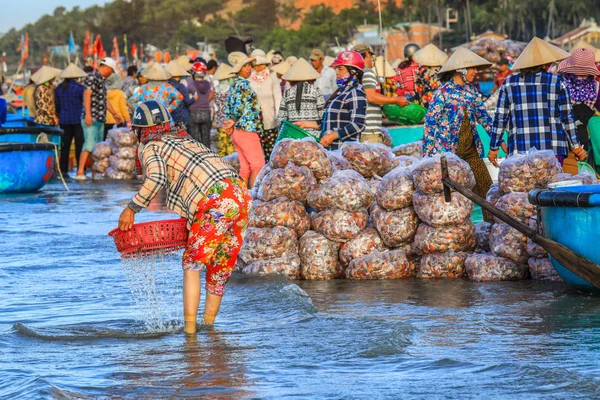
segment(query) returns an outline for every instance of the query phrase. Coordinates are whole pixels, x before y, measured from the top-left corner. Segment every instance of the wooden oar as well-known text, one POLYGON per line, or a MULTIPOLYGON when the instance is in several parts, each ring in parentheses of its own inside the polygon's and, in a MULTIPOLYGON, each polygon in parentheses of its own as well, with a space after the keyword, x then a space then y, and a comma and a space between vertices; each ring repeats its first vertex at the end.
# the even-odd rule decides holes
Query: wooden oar
POLYGON ((519 231, 542 247, 556 260, 562 265, 577 275, 594 285, 595 287, 600 288, 600 266, 563 245, 557 242, 543 236, 533 229, 514 219, 462 185, 453 180, 449 176, 446 156, 441 158, 442 181, 444 185, 444 195, 447 202, 451 201, 451 188, 460 193, 475 203, 479 205, 485 210, 510 226, 519 231))

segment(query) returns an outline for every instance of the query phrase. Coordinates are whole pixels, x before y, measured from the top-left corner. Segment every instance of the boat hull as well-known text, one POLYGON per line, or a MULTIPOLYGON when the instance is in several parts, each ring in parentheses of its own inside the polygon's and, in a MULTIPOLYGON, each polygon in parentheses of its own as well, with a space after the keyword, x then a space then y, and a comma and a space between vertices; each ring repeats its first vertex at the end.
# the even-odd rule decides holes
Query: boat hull
POLYGON ((9 193, 26 193, 35 192, 41 189, 47 182, 51 178, 54 171, 55 159, 55 144, 47 143, 0 143, 0 194, 9 193))
POLYGON ((0 129, 0 143, 37 143, 39 139, 40 134, 45 134, 50 142, 60 146, 64 132, 60 128, 46 127, 4 127, 0 129))
MULTIPOLYGON (((595 205, 575 207, 541 207, 541 214, 544 226, 544 232, 547 237, 564 245, 595 263, 600 265, 600 246, 597 242, 598 233, 600 233, 600 207, 595 205)), ((572 272, 550 257, 557 272, 566 283, 581 290, 598 292, 598 288, 572 272)), ((600 194, 600 185, 589 185, 587 186, 563 187, 559 190, 579 193, 589 193, 600 194)))

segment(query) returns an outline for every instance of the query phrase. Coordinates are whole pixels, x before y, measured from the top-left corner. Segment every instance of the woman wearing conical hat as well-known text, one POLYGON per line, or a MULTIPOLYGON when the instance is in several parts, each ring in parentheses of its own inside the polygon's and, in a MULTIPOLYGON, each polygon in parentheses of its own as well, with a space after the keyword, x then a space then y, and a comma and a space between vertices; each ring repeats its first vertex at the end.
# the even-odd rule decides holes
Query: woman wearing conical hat
POLYGON ((568 53, 539 38, 533 38, 513 65, 512 70, 519 72, 507 78, 500 90, 491 136, 489 159, 497 167, 497 155, 504 132, 508 129, 508 150, 510 155, 515 151, 523 153, 532 148, 539 150, 553 150, 562 165, 571 150, 579 161, 588 157, 577 137, 576 126, 572 111, 572 105, 563 78, 548 72, 549 67, 554 63, 569 57, 568 53))
MULTIPOLYGON (((595 79, 600 76, 600 72, 595 65, 595 56, 594 52, 587 48, 577 48, 572 52, 571 56, 560 63, 557 69, 557 73, 561 75, 565 82, 570 98, 573 103, 573 111, 574 117, 577 122, 577 130, 578 138, 584 149, 590 149, 590 139, 599 140, 596 136, 600 135, 600 132, 592 132, 588 132, 588 122, 593 117, 596 112, 600 111, 600 82, 595 79)), ((600 154, 600 149, 597 145, 592 147, 595 153, 600 154)), ((594 157, 594 164, 600 163, 600 160, 594 157)))
POLYGON ((468 49, 460 47, 442 67, 439 72, 441 79, 445 81, 432 97, 425 120, 425 124, 423 144, 423 152, 426 157, 446 152, 455 154, 467 162, 473 171, 476 181, 474 192, 484 198, 492 183, 490 175, 482 159, 484 155, 483 145, 476 129, 477 122, 481 124, 486 130, 490 130, 492 121, 485 109, 479 92, 472 83, 477 75, 478 70, 488 68, 491 64, 468 49))
POLYGON ((157 61, 142 71, 142 76, 148 79, 148 82, 140 87, 135 92, 128 100, 129 105, 134 111, 141 102, 152 100, 157 100, 171 113, 179 107, 183 101, 183 97, 168 81, 172 75, 161 66, 157 61))
POLYGON ((58 69, 46 66, 44 66, 32 76, 32 79, 36 84, 34 95, 36 111, 35 123, 41 125, 56 126, 60 123, 56 112, 55 101, 55 90, 53 84, 54 80, 59 76, 62 71, 58 69))
POLYGON ((414 53, 413 60, 420 65, 416 73, 415 84, 415 99, 423 106, 427 108, 434 92, 442 85, 437 74, 440 69, 448 59, 448 55, 431 43, 414 53))
MULTIPOLYGON (((311 121, 316 122, 322 120, 324 108, 324 98, 319 88, 314 84, 316 79, 321 75, 304 58, 300 58, 283 76, 283 79, 290 83, 291 87, 283 94, 278 115, 278 119, 282 121, 286 120, 293 123, 301 121, 311 121)), ((306 131, 316 138, 320 137, 320 130, 308 128, 306 131)))
POLYGON ((78 165, 84 142, 83 129, 81 123, 81 117, 83 113, 84 97, 85 87, 77 82, 77 79, 83 78, 88 75, 72 62, 59 76, 64 80, 55 90, 56 98, 56 110, 59 117, 60 127, 63 131, 62 143, 60 157, 59 167, 63 176, 68 176, 69 159, 71 144, 74 139, 75 145, 75 156, 78 165))

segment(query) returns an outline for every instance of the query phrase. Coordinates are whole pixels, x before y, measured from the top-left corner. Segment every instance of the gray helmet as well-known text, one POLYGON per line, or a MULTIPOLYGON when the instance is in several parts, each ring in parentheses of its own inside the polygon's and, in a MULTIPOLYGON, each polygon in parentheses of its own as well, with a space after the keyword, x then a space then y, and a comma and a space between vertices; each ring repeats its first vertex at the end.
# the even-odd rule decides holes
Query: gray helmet
POLYGON ((408 43, 404 48, 404 56, 407 58, 412 58, 412 57, 420 48, 417 44, 413 43, 408 43))

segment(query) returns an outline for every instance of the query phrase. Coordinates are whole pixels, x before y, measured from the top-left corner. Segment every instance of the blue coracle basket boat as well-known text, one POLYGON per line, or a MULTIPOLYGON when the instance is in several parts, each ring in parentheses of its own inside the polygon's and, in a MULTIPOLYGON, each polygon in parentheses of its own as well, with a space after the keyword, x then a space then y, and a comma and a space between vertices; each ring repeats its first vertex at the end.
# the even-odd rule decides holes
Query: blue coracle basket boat
MULTIPOLYGON (((600 246, 597 241, 600 230, 600 184, 569 187, 562 187, 553 191, 545 191, 543 195, 538 195, 542 200, 531 202, 540 206, 545 236, 569 248, 593 262, 600 265, 600 246), (546 194, 546 201, 542 199, 546 194)), ((567 269, 551 257, 552 262, 557 272, 566 283, 580 290, 598 292, 600 288, 597 288, 589 282, 567 269)))

